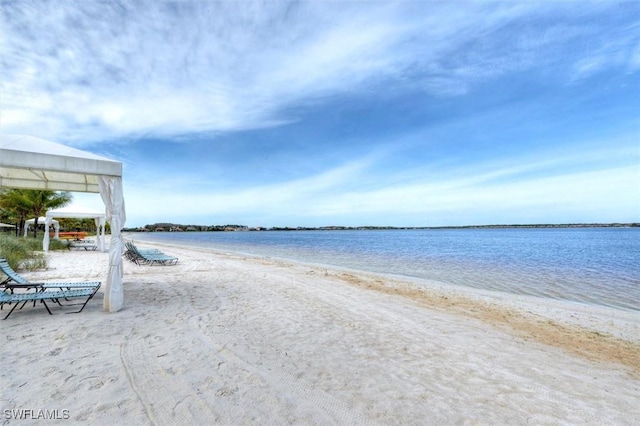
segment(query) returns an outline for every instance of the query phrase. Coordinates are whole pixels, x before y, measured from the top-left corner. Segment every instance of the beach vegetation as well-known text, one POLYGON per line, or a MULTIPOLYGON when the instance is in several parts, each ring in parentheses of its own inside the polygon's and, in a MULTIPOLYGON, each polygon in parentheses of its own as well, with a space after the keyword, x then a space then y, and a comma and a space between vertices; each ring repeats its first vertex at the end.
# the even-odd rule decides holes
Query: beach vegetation
MULTIPOLYGON (((0 257, 6 259, 12 268, 17 269, 35 269, 35 265, 42 265, 43 261, 43 254, 38 252, 36 244, 41 242, 37 240, 26 238, 21 238, 13 236, 4 235, 0 237, 0 257)), ((46 260, 44 265, 46 268, 46 260)))
MULTIPOLYGON (((25 269, 29 270, 44 269, 47 267, 47 261, 42 249, 42 241, 39 239, 17 237, 6 232, 4 235, 0 235, 0 258, 5 258, 13 269, 25 269)), ((66 245, 62 242, 57 240, 50 241, 50 250, 57 250, 66 249, 66 245)))

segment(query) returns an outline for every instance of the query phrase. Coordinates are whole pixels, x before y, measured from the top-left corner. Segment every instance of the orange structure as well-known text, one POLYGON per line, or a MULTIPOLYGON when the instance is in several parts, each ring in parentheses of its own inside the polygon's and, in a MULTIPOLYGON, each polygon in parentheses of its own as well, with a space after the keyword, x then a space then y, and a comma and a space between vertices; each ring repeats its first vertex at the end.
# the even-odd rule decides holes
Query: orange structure
MULTIPOLYGON (((84 239, 87 235, 87 232, 82 231, 80 232, 59 232, 59 239, 76 240, 80 240, 84 239)), ((53 234, 49 234, 52 236, 53 238, 53 234)))

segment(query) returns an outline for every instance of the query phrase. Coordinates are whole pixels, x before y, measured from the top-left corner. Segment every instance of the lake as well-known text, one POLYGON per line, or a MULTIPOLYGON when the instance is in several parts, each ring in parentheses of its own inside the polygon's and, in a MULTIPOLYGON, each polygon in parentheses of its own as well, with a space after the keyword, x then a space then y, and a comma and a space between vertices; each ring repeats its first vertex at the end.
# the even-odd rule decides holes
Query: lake
POLYGON ((605 306, 640 311, 640 228, 486 228, 480 229, 368 230, 321 231, 200 232, 167 232, 130 234, 134 240, 161 241, 182 245, 206 247, 258 256, 264 256, 435 281, 460 286, 605 306))

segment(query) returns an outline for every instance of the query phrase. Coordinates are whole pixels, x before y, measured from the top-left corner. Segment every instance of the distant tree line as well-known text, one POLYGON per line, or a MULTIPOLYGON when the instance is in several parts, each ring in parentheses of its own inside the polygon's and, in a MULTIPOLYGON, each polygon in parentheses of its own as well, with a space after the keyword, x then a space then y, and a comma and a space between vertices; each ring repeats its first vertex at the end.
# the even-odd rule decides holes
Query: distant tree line
POLYGON ((129 232, 213 232, 246 231, 298 231, 353 230, 406 230, 429 229, 491 229, 514 228, 583 228, 606 227, 640 227, 640 223, 593 223, 587 224, 583 223, 569 224, 524 224, 480 225, 463 226, 411 227, 375 226, 359 226, 355 227, 334 225, 330 226, 314 227, 249 227, 245 225, 227 224, 229 225, 190 225, 167 223, 155 223, 136 228, 126 228, 122 231, 129 232))
POLYGON ((191 225, 168 223, 155 223, 153 224, 148 224, 144 226, 135 228, 124 228, 123 232, 212 232, 235 231, 239 231, 256 230, 257 228, 250 228, 244 225, 229 224, 227 225, 191 225))

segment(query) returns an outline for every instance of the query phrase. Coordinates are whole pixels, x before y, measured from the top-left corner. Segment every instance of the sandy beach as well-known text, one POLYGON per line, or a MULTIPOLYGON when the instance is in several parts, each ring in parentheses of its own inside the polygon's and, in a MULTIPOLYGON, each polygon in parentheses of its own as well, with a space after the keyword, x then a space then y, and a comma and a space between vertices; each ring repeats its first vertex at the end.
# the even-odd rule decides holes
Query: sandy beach
MULTIPOLYGON (((397 278, 195 248, 139 243, 140 248, 158 248, 179 258, 175 266, 138 266, 125 260, 125 309, 112 315, 102 311, 103 289, 82 313, 66 315, 72 308, 53 307, 51 317, 43 307, 26 307, 3 322, 1 407, 4 424, 33 424, 33 420, 16 419, 21 411, 57 410, 58 422, 100 425, 123 424, 269 424, 337 425, 548 424, 636 425, 640 423, 640 313, 452 288, 436 283, 419 283, 397 278)), ((84 251, 49 252, 49 270, 22 273, 31 280, 106 280, 108 253, 84 251)))

